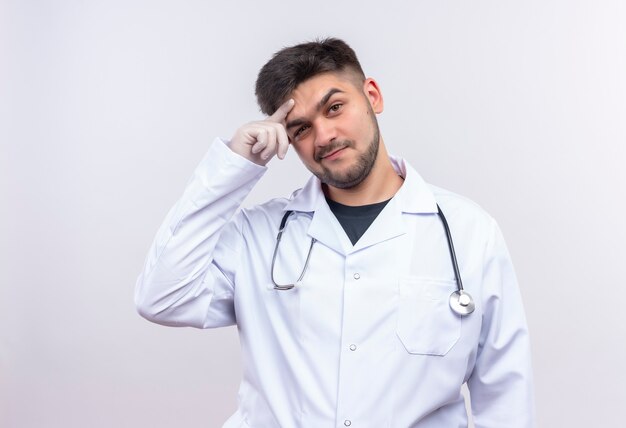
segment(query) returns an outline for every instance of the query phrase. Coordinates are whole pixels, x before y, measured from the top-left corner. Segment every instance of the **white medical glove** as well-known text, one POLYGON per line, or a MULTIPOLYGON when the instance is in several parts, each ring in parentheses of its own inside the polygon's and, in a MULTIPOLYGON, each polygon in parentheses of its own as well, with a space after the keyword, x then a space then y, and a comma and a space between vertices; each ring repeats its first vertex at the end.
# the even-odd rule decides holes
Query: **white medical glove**
POLYGON ((289 141, 285 127, 285 119, 287 115, 291 110, 295 103, 293 99, 290 99, 283 104, 270 116, 264 120, 247 123, 238 129, 230 141, 229 146, 231 150, 249 160, 260 165, 266 165, 275 154, 281 159, 284 159, 289 146, 289 141))

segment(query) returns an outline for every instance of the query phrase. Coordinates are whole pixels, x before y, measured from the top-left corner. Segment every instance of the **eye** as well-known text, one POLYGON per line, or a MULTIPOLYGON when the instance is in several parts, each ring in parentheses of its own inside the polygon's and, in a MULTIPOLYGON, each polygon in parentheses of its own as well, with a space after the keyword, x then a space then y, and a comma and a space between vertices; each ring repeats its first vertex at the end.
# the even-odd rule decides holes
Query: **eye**
POLYGON ((337 112, 341 109, 342 105, 341 103, 337 103, 330 106, 328 111, 330 112, 328 113, 333 113, 337 112))
POLYGON ((309 128, 309 125, 304 125, 299 128, 298 128, 294 134, 294 139, 298 138, 304 132, 309 128))

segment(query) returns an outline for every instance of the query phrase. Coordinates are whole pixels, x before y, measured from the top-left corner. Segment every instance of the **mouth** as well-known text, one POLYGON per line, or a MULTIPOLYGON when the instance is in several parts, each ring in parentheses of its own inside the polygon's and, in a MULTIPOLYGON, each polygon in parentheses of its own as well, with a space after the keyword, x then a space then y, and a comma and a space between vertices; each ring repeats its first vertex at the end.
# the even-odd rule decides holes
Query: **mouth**
POLYGON ((343 146, 332 151, 331 152, 320 157, 320 160, 332 160, 338 157, 339 155, 347 146, 343 146))

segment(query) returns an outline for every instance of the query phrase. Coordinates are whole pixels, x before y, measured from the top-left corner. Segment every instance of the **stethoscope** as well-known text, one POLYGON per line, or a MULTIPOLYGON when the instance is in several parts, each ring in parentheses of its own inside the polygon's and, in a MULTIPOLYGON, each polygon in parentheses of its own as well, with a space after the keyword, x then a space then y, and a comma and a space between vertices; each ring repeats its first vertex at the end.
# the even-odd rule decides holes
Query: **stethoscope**
MULTIPOLYGON (((450 296, 449 300, 449 304, 452 310, 459 315, 464 316, 472 313, 476 307, 470 294, 465 291, 463 287, 458 265, 451 234, 447 221, 438 204, 438 214, 443 224, 446 234, 448 246, 456 280, 457 288, 450 296)), ((272 258, 271 269, 271 279, 274 285, 274 290, 290 290, 294 288, 296 284, 302 281, 308 267, 313 246, 317 240, 312 238, 301 274, 295 283, 282 285, 276 283, 274 276, 274 269, 280 241, 288 219, 294 211, 286 211, 281 221, 272 258)))

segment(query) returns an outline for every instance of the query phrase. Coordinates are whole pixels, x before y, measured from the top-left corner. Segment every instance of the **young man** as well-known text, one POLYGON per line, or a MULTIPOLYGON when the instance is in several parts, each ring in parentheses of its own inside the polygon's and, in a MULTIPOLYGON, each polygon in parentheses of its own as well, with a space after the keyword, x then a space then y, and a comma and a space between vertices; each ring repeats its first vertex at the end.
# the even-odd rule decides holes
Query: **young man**
POLYGON ((244 366, 239 407, 225 427, 459 427, 468 425, 461 386, 468 382, 475 427, 532 427, 534 418, 529 342, 519 289, 503 238, 494 220, 471 201, 425 183, 407 161, 388 155, 375 115, 383 111, 383 98, 377 82, 365 77, 353 50, 339 39, 329 39, 282 49, 261 70, 255 87, 260 107, 269 118, 240 127, 229 142, 216 139, 158 233, 137 284, 136 303, 143 317, 164 325, 209 328, 238 324, 244 366), (239 206, 266 170, 265 166, 274 155, 283 158, 290 144, 314 176, 288 199, 275 199, 248 210, 239 206), (447 240, 448 223, 454 244, 447 240))

